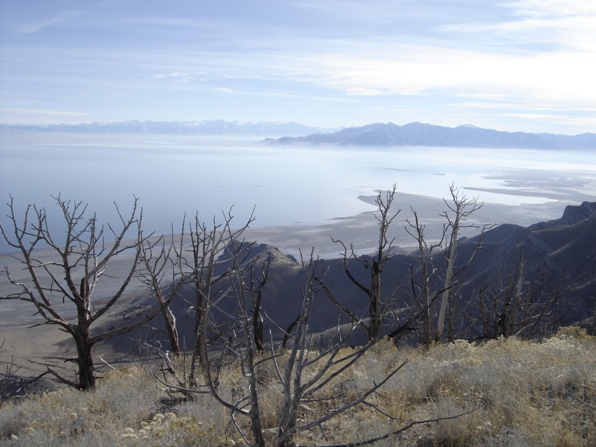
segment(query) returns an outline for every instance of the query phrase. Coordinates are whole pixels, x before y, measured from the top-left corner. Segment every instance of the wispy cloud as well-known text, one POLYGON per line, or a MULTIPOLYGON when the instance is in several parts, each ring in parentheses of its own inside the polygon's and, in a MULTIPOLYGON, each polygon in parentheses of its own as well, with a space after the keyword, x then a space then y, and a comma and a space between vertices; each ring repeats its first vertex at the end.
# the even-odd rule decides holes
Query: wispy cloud
POLYGON ((158 79, 163 79, 172 81, 176 83, 188 84, 192 82, 196 79, 195 76, 190 73, 186 73, 172 72, 174 73, 157 74, 153 76, 158 79))
POLYGON ((440 26, 438 30, 447 34, 456 33, 465 34, 471 37, 475 36, 482 42, 489 41, 497 45, 518 44, 553 44, 560 48, 573 48, 581 50, 596 51, 596 3, 580 0, 548 0, 544 1, 524 0, 516 2, 503 4, 511 10, 511 20, 494 21, 470 23, 456 23, 440 26))
POLYGON ((37 115, 56 116, 77 116, 82 117, 91 115, 90 113, 80 112, 75 112, 61 111, 51 110, 29 109, 20 109, 4 108, 0 108, 0 112, 8 113, 31 114, 37 115))
POLYGON ((591 110, 596 98, 593 80, 596 75, 596 5, 585 6, 583 1, 535 1, 529 0, 507 4, 516 20, 510 19, 492 23, 455 24, 438 28, 447 37, 443 41, 428 39, 423 43, 411 45, 391 42, 389 38, 366 42, 346 42, 343 49, 313 56, 312 66, 318 70, 318 81, 330 87, 354 96, 376 96, 389 95, 418 96, 441 95, 459 97, 465 96, 520 104, 524 107, 531 107, 536 104, 547 104, 554 109, 591 110), (455 32, 466 39, 450 39, 455 32))
POLYGON ((364 2, 360 0, 294 0, 289 4, 291 8, 296 8, 304 10, 317 11, 336 19, 340 17, 344 19, 361 22, 384 23, 391 22, 408 14, 408 4, 412 4, 412 0, 368 0, 364 2))
POLYGON ((199 103, 203 110, 223 111, 248 120, 259 109, 275 114, 282 110, 313 119, 307 103, 318 101, 317 115, 345 121, 333 114, 352 114, 351 122, 377 113, 380 120, 396 119, 382 114, 405 116, 410 111, 440 113, 456 106, 464 122, 473 122, 477 114, 504 113, 538 121, 541 115, 569 114, 579 118, 593 112, 596 96, 593 81, 596 76, 596 3, 584 0, 513 0, 495 1, 427 0, 298 0, 286 3, 273 0, 239 0, 199 6, 174 0, 174 7, 132 0, 107 7, 105 2, 69 3, 62 13, 50 7, 30 17, 25 7, 12 20, 4 19, 13 28, 0 30, 4 67, 0 74, 0 87, 4 108, 27 109, 19 99, 35 99, 40 112, 60 109, 65 100, 74 107, 115 108, 135 119, 138 112, 164 117, 170 113, 195 115, 199 103), (75 3, 82 13, 80 20, 73 21, 75 3))
POLYGON ((92 113, 67 111, 36 108, 0 108, 0 122, 8 124, 22 124, 26 123, 47 124, 72 123, 79 123, 82 121, 86 121, 93 115, 92 113))
POLYGON ((582 0, 520 0, 507 3, 503 5, 512 9, 513 14, 525 17, 529 17, 538 19, 549 18, 559 18, 573 16, 596 15, 596 6, 593 2, 582 0))
POLYGON ((495 69, 509 66, 517 58, 499 55, 489 55, 479 52, 434 46, 380 44, 372 47, 354 45, 342 52, 321 54, 312 59, 312 67, 319 67, 319 73, 331 87, 344 90, 347 94, 356 95, 366 92, 373 95, 391 94, 410 95, 420 95, 427 94, 436 89, 459 88, 467 87, 466 91, 476 91, 483 86, 498 83, 509 83, 518 76, 501 70, 496 74, 495 69))
POLYGON ((63 13, 51 18, 30 23, 21 25, 17 28, 19 32, 25 34, 31 34, 40 32, 47 28, 56 26, 79 15, 78 13, 70 12, 66 12, 68 13, 63 13))

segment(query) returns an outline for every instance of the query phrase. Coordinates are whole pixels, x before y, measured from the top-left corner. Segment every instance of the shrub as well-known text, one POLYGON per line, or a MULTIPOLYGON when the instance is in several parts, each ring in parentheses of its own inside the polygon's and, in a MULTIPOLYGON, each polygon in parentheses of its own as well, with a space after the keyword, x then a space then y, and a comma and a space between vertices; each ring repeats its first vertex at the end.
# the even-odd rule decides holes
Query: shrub
MULTIPOLYGON (((459 418, 414 426, 411 430, 377 444, 381 446, 401 445, 408 446, 551 446, 571 447, 596 445, 596 339, 576 328, 565 328, 541 343, 501 338, 480 345, 464 342, 433 346, 429 349, 396 348, 389 343, 380 343, 368 352, 359 363, 336 378, 332 384, 303 405, 300 418, 307 420, 353 399, 407 358, 408 363, 363 404, 298 436, 295 441, 301 445, 320 445, 358 440, 400 428, 413 421, 470 413, 459 418), (379 418, 379 411, 392 415, 393 419, 379 418)), ((118 372, 112 372, 99 382, 96 392, 83 393, 68 389, 28 397, 17 403, 7 403, 0 410, 0 444, 10 446, 114 446, 223 445, 244 444, 231 422, 228 413, 210 394, 197 394, 194 399, 163 410, 159 385, 146 370, 131 368, 118 372)), ((275 435, 281 388, 274 369, 264 363, 260 369, 260 396, 266 439, 275 435)), ((237 365, 232 365, 220 375, 220 393, 241 399, 247 391, 239 388, 241 373, 237 365)), ((248 421, 238 417, 236 422, 245 428, 248 421)))

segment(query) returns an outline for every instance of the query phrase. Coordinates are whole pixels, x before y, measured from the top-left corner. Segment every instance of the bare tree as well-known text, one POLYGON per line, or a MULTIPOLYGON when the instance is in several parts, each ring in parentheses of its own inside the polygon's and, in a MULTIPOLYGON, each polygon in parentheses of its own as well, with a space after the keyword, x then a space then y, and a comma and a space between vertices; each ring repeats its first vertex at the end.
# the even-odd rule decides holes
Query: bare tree
MULTIPOLYGON (((349 349, 357 322, 348 327, 336 326, 337 335, 324 346, 308 328, 316 297, 331 293, 324 283, 328 266, 311 254, 309 259, 300 258, 303 275, 302 300, 299 315, 286 332, 271 320, 290 347, 276 350, 277 343, 272 333, 270 343, 261 352, 260 323, 260 294, 267 283, 271 258, 257 257, 246 263, 249 257, 245 250, 252 245, 233 239, 234 232, 227 225, 225 239, 233 241, 222 248, 223 254, 216 262, 225 262, 227 274, 219 272, 218 293, 205 294, 205 308, 210 312, 218 311, 217 318, 205 320, 204 332, 228 330, 226 335, 222 334, 216 347, 207 343, 201 347, 204 357, 202 384, 184 381, 167 355, 161 354, 168 374, 158 379, 172 393, 181 393, 184 398, 208 390, 216 400, 230 412, 232 424, 248 445, 286 447, 294 445, 294 439, 301 432, 320 429, 325 437, 324 424, 358 406, 370 407, 382 418, 387 418, 394 426, 399 419, 379 406, 370 398, 404 366, 406 362, 395 365, 380 380, 374 381, 357 395, 345 396, 343 388, 336 386, 342 377, 359 362, 365 361, 365 354, 382 339, 377 338, 363 346, 349 349), (275 426, 271 426, 262 409, 263 389, 262 367, 268 370, 266 386, 275 388, 281 396, 275 426), (242 385, 235 382, 232 389, 225 386, 226 375, 221 372, 228 366, 241 368, 242 385), (235 300, 235 314, 220 308, 223 299, 235 300), (255 266, 258 261, 263 263, 261 274, 256 276, 255 266), (304 409, 309 407, 317 408, 306 413, 304 409), (330 409, 329 402, 335 402, 330 409)), ((345 446, 370 444, 400 433, 417 424, 442 420, 438 418, 427 421, 418 421, 365 440, 340 445, 345 446)))
POLYGON ((262 313, 262 302, 263 290, 269 279, 269 272, 272 258, 270 251, 264 259, 254 259, 250 264, 249 269, 249 281, 248 290, 251 296, 252 302, 251 314, 255 346, 258 353, 263 353, 265 349, 264 319, 262 313), (260 262, 260 275, 257 276, 257 262, 260 262))
POLYGON ((141 229, 142 211, 138 211, 138 199, 134 199, 133 209, 128 217, 123 216, 116 205, 116 209, 120 218, 120 228, 99 226, 96 214, 86 218, 86 207, 83 203, 64 200, 58 196, 55 200, 64 220, 65 230, 65 240, 61 245, 51 232, 45 209, 28 205, 22 222, 18 221, 12 197, 8 205, 11 229, 0 227, 4 240, 18 252, 11 257, 26 270, 30 281, 18 281, 12 277, 9 267, 5 265, 5 272, 10 283, 17 287, 16 291, 0 298, 4 300, 18 300, 30 303, 35 307, 42 324, 56 325, 71 336, 76 346, 77 381, 69 380, 48 367, 48 371, 62 382, 82 390, 94 390, 96 380, 92 349, 98 343, 133 330, 154 318, 161 308, 134 310, 130 308, 128 323, 94 333, 90 331, 122 298, 137 270, 141 246, 146 239, 141 229), (94 293, 103 276, 122 274, 118 281, 117 290, 109 296, 101 296, 96 299, 94 293), (123 272, 106 272, 109 263, 125 253, 131 257, 123 272), (38 257, 41 248, 49 247, 52 256, 46 259, 38 257), (72 303, 68 311, 59 310, 58 303, 72 303), (128 234, 132 232, 132 240, 127 240, 128 234), (74 309, 74 320, 71 313, 74 309), (111 239, 109 244, 105 238, 111 239))
POLYGON ((260 413, 255 370, 258 365, 256 359, 259 350, 254 319, 250 315, 255 309, 255 304, 251 302, 254 292, 260 297, 260 293, 267 280, 269 259, 265 261, 263 275, 256 281, 260 284, 255 287, 254 269, 257 261, 246 262, 249 249, 255 244, 235 239, 243 233, 253 219, 252 214, 246 225, 239 230, 233 230, 230 225, 233 219, 231 212, 225 215, 222 225, 213 220, 213 227, 209 229, 196 218, 191 232, 190 259, 180 258, 190 271, 184 277, 195 287, 196 301, 195 338, 188 381, 176 370, 176 366, 162 350, 150 347, 162 357, 165 366, 162 371, 170 374, 158 379, 170 393, 181 393, 184 398, 191 398, 194 393, 210 392, 219 403, 231 410, 232 420, 246 440, 246 436, 236 423, 237 414, 248 417, 251 422, 251 434, 257 445, 264 446, 264 442, 260 413), (249 395, 236 402, 222 396, 219 389, 220 373, 225 366, 233 363, 238 358, 244 375, 247 379, 249 395), (210 319, 211 311, 220 310, 220 303, 227 299, 235 299, 237 304, 237 314, 232 315, 222 310, 215 319, 210 319), (215 333, 221 341, 215 349, 208 340, 208 333, 215 333), (203 384, 197 374, 197 367, 201 367, 203 384), (245 280, 250 277, 250 286, 245 280), (228 356, 232 356, 233 360, 227 361, 228 356), (223 334, 226 327, 229 333, 223 334), (236 341, 240 336, 241 342, 236 341))
POLYGON ((344 336, 341 328, 337 328, 337 342, 322 351, 311 350, 311 335, 308 330, 308 324, 316 294, 321 291, 321 279, 325 274, 319 271, 319 261, 311 254, 309 261, 301 260, 305 277, 305 284, 302 291, 302 307, 293 339, 293 343, 284 371, 276 365, 283 392, 282 405, 277 433, 277 446, 282 447, 294 445, 291 440, 297 433, 317 427, 359 405, 368 405, 379 412, 381 416, 392 418, 367 400, 404 366, 406 362, 399 364, 377 383, 373 383, 370 388, 336 408, 331 409, 324 415, 309 421, 299 420, 299 409, 307 402, 312 405, 320 404, 324 399, 320 397, 321 391, 328 389, 331 383, 355 365, 380 339, 376 338, 371 342, 346 354, 341 352, 350 338, 351 332, 344 336))
POLYGON ((416 211, 411 209, 414 217, 414 221, 406 219, 408 226, 405 227, 407 233, 416 240, 418 247, 418 251, 420 258, 420 284, 416 279, 416 275, 411 267, 410 272, 411 292, 415 301, 419 302, 418 306, 422 309, 422 343, 426 345, 430 344, 432 340, 432 312, 433 304, 438 296, 433 290, 431 281, 436 272, 436 268, 433 261, 433 251, 442 247, 447 231, 447 226, 443 225, 442 238, 436 243, 429 243, 425 236, 425 232, 426 226, 422 224, 416 211), (419 288, 422 296, 418 296, 418 290, 419 288))
POLYGON ((520 251, 519 260, 516 267, 505 272, 481 287, 477 294, 475 313, 476 317, 470 326, 481 331, 480 338, 496 339, 502 336, 506 337, 513 336, 529 339, 534 338, 540 338, 554 332, 566 315, 564 303, 566 295, 570 288, 566 281, 561 281, 554 283, 546 276, 538 276, 531 281, 526 278, 524 254, 520 251))
MULTIPOLYGON (((369 323, 365 324, 360 318, 360 325, 365 331, 369 340, 377 339, 381 334, 383 317, 382 313, 381 290, 381 275, 394 239, 389 240, 387 233, 391 224, 400 211, 392 213, 391 208, 396 192, 396 185, 394 184, 391 191, 379 192, 375 200, 378 213, 376 217, 379 227, 379 237, 375 255, 371 257, 357 257, 352 244, 349 249, 343 242, 332 238, 333 242, 340 243, 343 248, 343 264, 345 273, 353 284, 359 289, 366 294, 369 300, 369 323), (370 271, 370 285, 367 286, 360 282, 348 267, 348 263, 350 259, 358 260, 364 268, 370 271)), ((354 322, 354 315, 338 303, 334 301, 343 312, 348 314, 354 322)))
MULTIPOLYGON (((210 343, 209 337, 221 338, 224 329, 209 325, 210 313, 224 297, 223 291, 229 289, 231 253, 239 249, 238 256, 242 253, 247 254, 253 243, 242 243, 240 247, 235 247, 239 238, 254 220, 254 213, 237 229, 232 228, 234 218, 231 207, 228 212, 223 212, 220 222, 215 215, 210 225, 200 220, 197 213, 192 221, 187 223, 184 217, 180 234, 175 235, 173 230, 168 243, 163 236, 154 241, 146 240, 142 246, 141 257, 143 268, 138 274, 139 278, 156 297, 162 308, 162 315, 171 351, 176 356, 182 352, 175 315, 169 305, 177 297, 181 296, 184 289, 184 299, 189 305, 189 312, 194 312, 193 336, 190 369, 188 379, 193 386, 198 385, 197 372, 207 367, 207 351, 210 343)), ((265 270, 264 277, 252 280, 257 282, 264 281, 260 286, 254 285, 254 292, 257 296, 267 279, 265 270)), ((242 263, 247 259, 243 258, 242 263)))
MULTIPOLYGON (((341 391, 331 391, 332 385, 360 360, 379 339, 360 348, 346 351, 349 342, 351 331, 346 335, 338 326, 338 340, 322 351, 318 351, 312 347, 312 336, 308 327, 315 297, 321 290, 320 281, 324 276, 317 259, 301 260, 305 281, 302 291, 302 306, 293 334, 285 334, 292 340, 289 352, 276 353, 273 342, 269 345, 270 355, 259 354, 251 317, 252 306, 251 287, 247 279, 251 275, 247 267, 243 268, 238 248, 242 244, 235 244, 236 250, 230 253, 234 260, 229 270, 230 292, 236 297, 238 313, 233 317, 237 324, 227 342, 217 354, 206 349, 207 363, 205 378, 207 387, 218 402, 230 411, 233 424, 248 444, 265 447, 266 441, 260 398, 262 390, 259 380, 258 369, 265 364, 272 364, 278 380, 268 386, 279 387, 282 397, 279 409, 279 419, 275 430, 268 430, 274 445, 281 447, 294 445, 292 440, 298 433, 313 429, 359 405, 365 405, 377 411, 381 417, 392 417, 367 400, 404 366, 405 362, 395 366, 382 380, 374 383, 360 395, 343 402, 340 406, 310 420, 302 419, 304 404, 326 406, 331 392, 338 394, 336 398, 341 400, 341 391), (226 354, 232 354, 240 365, 246 385, 241 389, 236 389, 232 395, 220 389, 219 372, 226 354), (246 417, 250 423, 247 431, 237 417, 246 417)), ((172 389, 183 393, 188 392, 175 384, 172 389)), ((376 442, 372 438, 368 443, 376 442)))
MULTIPOLYGON (((311 254, 308 259, 300 258, 304 278, 301 309, 292 333, 287 335, 291 340, 291 349, 277 353, 272 339, 269 356, 259 356, 251 322, 249 288, 242 274, 241 264, 235 263, 231 271, 232 289, 238 303, 239 312, 236 317, 240 325, 236 340, 228 346, 229 350, 237 355, 247 384, 243 390, 238 390, 231 399, 221 392, 213 375, 207 374, 208 385, 216 399, 231 412, 234 425, 248 444, 259 446, 272 445, 279 447, 295 446, 294 439, 301 432, 319 429, 325 437, 325 423, 359 406, 371 408, 380 417, 395 423, 399 419, 379 407, 370 398, 406 365, 407 361, 393 366, 380 380, 371 382, 370 386, 362 390, 355 396, 343 396, 343 388, 337 385, 343 376, 359 362, 364 361, 366 353, 382 339, 378 338, 363 346, 347 350, 357 324, 346 330, 337 325, 337 338, 326 348, 319 350, 314 348, 313 334, 309 331, 309 323, 315 300, 320 293, 328 293, 322 290, 327 267, 311 254), (277 377, 267 386, 279 388, 282 397, 278 410, 279 417, 274 429, 264 430, 264 416, 261 410, 261 394, 263 389, 259 382, 258 368, 267 364, 272 365, 277 377), (250 422, 250 435, 244 431, 242 424, 236 420, 236 415, 247 417, 250 422), (305 408, 318 407, 323 411, 312 411, 312 418, 304 413, 305 408), (337 404, 329 408, 330 401, 337 404), (267 443, 264 431, 269 434, 267 443)), ((397 429, 367 439, 337 445, 342 447, 372 444, 400 433, 418 424, 438 421, 444 418, 437 418, 432 420, 416 421, 397 429)))
MULTIPOLYGON (((254 220, 253 213, 239 229, 232 229, 233 216, 231 208, 227 213, 223 213, 223 222, 218 223, 215 217, 210 227, 199 220, 198 213, 189 227, 190 247, 184 252, 180 251, 181 261, 185 269, 185 282, 192 284, 194 291, 194 306, 195 314, 193 353, 190 376, 191 383, 197 385, 197 365, 204 370, 208 369, 208 360, 207 356, 208 344, 208 328, 209 314, 212 307, 217 302, 213 298, 219 292, 212 289, 230 274, 230 270, 218 268, 229 262, 230 257, 219 259, 226 249, 230 249, 235 253, 235 243, 254 220)), ((241 249, 242 253, 246 253, 252 244, 242 244, 241 249)), ((222 285, 220 290, 224 289, 226 285, 222 285)), ((239 257, 239 252, 234 256, 239 257)))
MULTIPOLYGON (((464 228, 477 227, 475 224, 464 224, 468 217, 481 208, 483 204, 478 202, 478 198, 468 198, 465 194, 461 194, 454 184, 450 185, 451 202, 444 200, 445 204, 449 211, 445 211, 442 215, 447 221, 448 231, 448 244, 445 253, 446 265, 444 285, 442 294, 435 338, 438 342, 442 341, 447 313, 452 296, 454 285, 454 280, 458 273, 461 273, 465 267, 461 267, 458 272, 455 270, 460 231, 464 228)), ((472 256, 464 265, 469 266, 475 257, 477 250, 474 250, 472 256)), ((477 249, 481 247, 481 243, 477 243, 477 249)))
POLYGON ((154 241, 146 238, 141 245, 140 258, 143 268, 136 273, 139 279, 156 298, 161 309, 162 317, 169 343, 171 352, 176 356, 181 355, 181 349, 176 319, 175 315, 170 308, 170 304, 178 294, 185 281, 185 277, 180 255, 183 249, 185 224, 183 219, 182 232, 178 238, 172 232, 170 241, 167 245, 163 236, 154 241))

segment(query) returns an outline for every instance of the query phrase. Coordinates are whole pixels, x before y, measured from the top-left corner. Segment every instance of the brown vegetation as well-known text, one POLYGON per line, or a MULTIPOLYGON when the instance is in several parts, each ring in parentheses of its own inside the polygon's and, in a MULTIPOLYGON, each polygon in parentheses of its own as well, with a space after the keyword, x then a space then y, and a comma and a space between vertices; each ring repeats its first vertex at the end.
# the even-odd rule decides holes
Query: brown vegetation
MULTIPOLYGON (((381 342, 367 352, 357 364, 337 377, 325 400, 301 405, 299 419, 303 423, 325 414, 357 396, 385 377, 390 370, 407 360, 407 364, 370 398, 339 417, 300 433, 294 441, 299 445, 334 445, 366 439, 407 425, 412 422, 470 412, 462 417, 414 426, 409 430, 375 445, 438 446, 588 446, 596 444, 596 337, 587 336, 584 330, 572 327, 562 329, 554 336, 542 342, 521 341, 515 338, 503 338, 480 344, 471 344, 463 341, 424 348, 397 348, 390 342, 381 342), (390 415, 393 419, 379 418, 380 410, 390 415)), ((176 404, 164 398, 162 386, 155 381, 148 362, 139 360, 134 366, 110 373, 100 380, 94 393, 81 393, 69 388, 25 398, 17 402, 7 403, 0 409, 0 439, 4 446, 94 446, 245 445, 229 418, 229 412, 209 394, 198 394, 194 400, 176 404)), ((262 363, 257 369, 265 438, 273 438, 279 415, 276 411, 282 399, 283 389, 277 378, 273 363, 262 363)), ((239 386, 245 378, 238 364, 232 364, 222 371, 219 393, 231 399, 235 394, 243 392, 239 386)), ((288 353, 278 359, 281 365, 287 360, 288 353)), ((247 424, 248 420, 237 419, 238 424, 247 424)))

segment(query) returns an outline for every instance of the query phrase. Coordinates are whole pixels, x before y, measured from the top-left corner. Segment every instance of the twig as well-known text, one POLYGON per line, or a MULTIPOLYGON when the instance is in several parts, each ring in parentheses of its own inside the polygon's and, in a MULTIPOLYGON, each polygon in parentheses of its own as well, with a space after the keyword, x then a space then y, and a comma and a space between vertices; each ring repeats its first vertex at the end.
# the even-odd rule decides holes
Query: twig
POLYGON ((456 419, 470 414, 479 408, 475 408, 471 410, 454 416, 442 417, 431 419, 416 421, 414 421, 403 427, 397 430, 390 432, 384 434, 374 438, 370 438, 366 440, 349 443, 337 444, 325 444, 318 447, 358 447, 372 444, 399 434, 415 426, 424 424, 456 419))
POLYGON ((113 370, 118 372, 121 373, 121 372, 106 361, 100 356, 98 356, 101 361, 107 366, 113 370))

